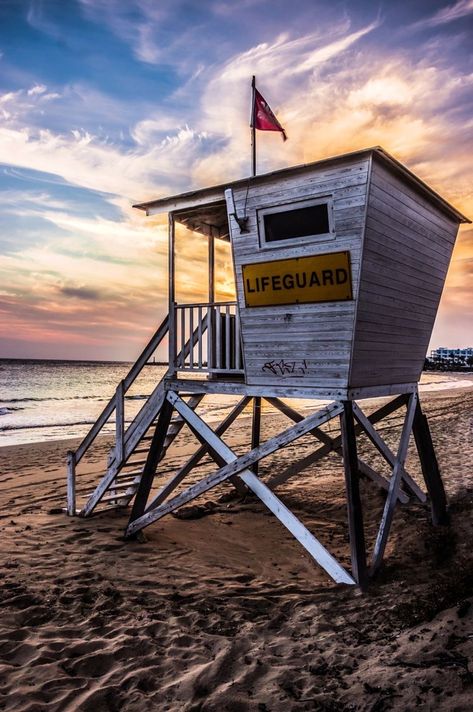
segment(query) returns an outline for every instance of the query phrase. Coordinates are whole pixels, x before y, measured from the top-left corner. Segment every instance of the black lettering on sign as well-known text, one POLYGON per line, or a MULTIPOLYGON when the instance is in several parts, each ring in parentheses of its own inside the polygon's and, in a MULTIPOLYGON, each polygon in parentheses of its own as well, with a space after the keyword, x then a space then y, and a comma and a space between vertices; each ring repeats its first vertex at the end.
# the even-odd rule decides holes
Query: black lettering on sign
POLYGON ((289 290, 294 288, 294 280, 293 276, 289 274, 285 274, 282 278, 283 286, 284 288, 289 290))
POLYGON ((340 301, 353 298, 351 283, 350 254, 347 251, 269 261, 264 263, 256 263, 242 266, 246 306, 251 307, 256 306, 277 305, 332 301, 340 301))
POLYGON ((296 273, 296 283, 298 288, 305 288, 307 283, 307 275, 304 271, 302 274, 298 273, 296 273))
POLYGON ((339 284, 344 284, 347 282, 348 278, 348 274, 345 268, 337 268, 336 271, 336 283, 339 284))
POLYGON ((322 271, 322 275, 323 283, 324 285, 328 284, 333 285, 333 273, 331 269, 327 269, 322 271))

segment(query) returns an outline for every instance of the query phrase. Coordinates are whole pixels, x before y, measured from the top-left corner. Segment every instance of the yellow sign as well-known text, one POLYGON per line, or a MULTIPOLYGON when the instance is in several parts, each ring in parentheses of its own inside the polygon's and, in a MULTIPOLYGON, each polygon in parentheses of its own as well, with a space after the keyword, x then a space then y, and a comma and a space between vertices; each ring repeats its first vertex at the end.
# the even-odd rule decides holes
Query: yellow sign
POLYGON ((242 266, 246 307, 352 300, 352 292, 350 255, 348 251, 243 265, 242 266))

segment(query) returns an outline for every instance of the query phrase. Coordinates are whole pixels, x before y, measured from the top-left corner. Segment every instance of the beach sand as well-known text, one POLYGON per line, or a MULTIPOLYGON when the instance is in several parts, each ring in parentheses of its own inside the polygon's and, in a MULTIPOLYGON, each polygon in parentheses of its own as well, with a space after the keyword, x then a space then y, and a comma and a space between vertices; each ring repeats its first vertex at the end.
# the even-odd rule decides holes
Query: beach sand
MULTIPOLYGON (((383 569, 366 593, 333 584, 258 500, 228 498, 229 484, 206 494, 192 512, 201 518, 167 517, 147 529, 145 542, 122 540, 128 512, 108 512, 88 519, 68 518, 60 511, 65 503, 65 453, 72 443, 61 441, 0 449, 1 540, 0 555, 2 565, 0 639, 0 709, 18 712, 48 710, 120 711, 169 710, 221 712, 311 710, 430 710, 450 712, 473 709, 473 412, 473 388, 424 394, 423 399, 450 503, 451 525, 433 528, 426 507, 412 502, 397 509, 383 569)), ((277 490, 283 500, 344 564, 348 564, 347 533, 343 478, 339 457, 332 455, 277 490)), ((314 447, 308 436, 264 462, 259 473, 266 479, 314 447)), ((385 497, 374 486, 363 483, 366 535, 371 547, 385 497)), ((228 441, 243 453, 249 438, 247 417, 236 423, 228 441)), ((162 464, 169 470, 189 446, 193 436, 183 434, 162 464)), ((400 419, 393 416, 380 432, 394 448, 400 419)), ((263 421, 263 439, 288 423, 281 415, 263 421)), ((83 481, 98 483, 96 455, 80 474, 83 481)), ((408 459, 408 471, 420 481, 419 468, 413 448, 408 459)), ((363 441, 365 460, 373 448, 363 441)), ((107 443, 99 442, 97 452, 104 451, 107 443)))

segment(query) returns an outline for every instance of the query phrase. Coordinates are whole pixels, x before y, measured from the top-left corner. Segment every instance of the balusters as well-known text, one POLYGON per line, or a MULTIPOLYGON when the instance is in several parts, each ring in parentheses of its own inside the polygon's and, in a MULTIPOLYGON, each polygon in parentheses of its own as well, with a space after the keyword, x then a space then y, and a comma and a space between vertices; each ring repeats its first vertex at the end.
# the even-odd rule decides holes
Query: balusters
POLYGON ((179 326, 176 342, 180 343, 179 354, 177 365, 179 370, 192 371, 242 371, 242 362, 240 350, 240 321, 238 311, 235 303, 223 302, 217 303, 176 305, 176 315, 180 314, 176 320, 179 326), (207 365, 205 361, 204 338, 206 337, 207 365))
POLYGON ((228 304, 225 309, 225 360, 224 365, 226 370, 231 370, 231 349, 230 351, 231 343, 231 326, 230 307, 228 304))
POLYGON ((198 341, 198 369, 201 370, 203 365, 202 360, 202 321, 203 315, 202 306, 198 306, 198 333, 197 337, 198 341))
POLYGON ((215 309, 216 333, 215 337, 216 359, 215 368, 220 369, 222 368, 222 362, 221 364, 222 356, 222 342, 221 317, 220 306, 216 304, 215 309))
POLYGON ((185 324, 186 320, 185 319, 185 308, 180 306, 181 316, 181 342, 180 361, 180 365, 183 370, 185 366, 185 347, 186 343, 185 324))
POLYGON ((189 313, 189 337, 190 341, 189 356, 189 368, 193 371, 194 363, 194 308, 190 306, 189 313))

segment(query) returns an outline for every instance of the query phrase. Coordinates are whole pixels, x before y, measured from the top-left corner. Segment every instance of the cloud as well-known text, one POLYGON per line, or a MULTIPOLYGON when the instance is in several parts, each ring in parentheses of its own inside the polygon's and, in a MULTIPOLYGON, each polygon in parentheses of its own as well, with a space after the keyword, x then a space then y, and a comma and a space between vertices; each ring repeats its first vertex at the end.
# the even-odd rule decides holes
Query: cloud
MULTIPOLYGON (((46 182, 43 190, 3 192, 2 210, 7 219, 38 220, 34 240, 17 245, 11 236, 8 253, 0 257, 1 310, 8 329, 22 338, 72 340, 111 349, 121 337, 131 343, 129 354, 166 309, 166 222, 160 218, 150 220, 129 208, 132 203, 246 176, 250 170, 249 122, 250 76, 256 74, 259 87, 289 134, 286 144, 276 134, 258 133, 258 171, 262 172, 381 143, 465 213, 473 215, 473 189, 469 173, 473 127, 470 109, 472 78, 464 64, 431 43, 385 49, 380 19, 355 23, 346 15, 319 24, 317 31, 299 35, 295 32, 269 33, 252 42, 249 32, 234 40, 219 34, 220 41, 206 51, 190 40, 197 27, 166 29, 181 5, 140 0, 126 4, 115 0, 80 0, 85 15, 103 21, 129 44, 139 61, 165 64, 165 72, 181 71, 174 93, 151 102, 127 102, 82 82, 58 86, 33 80, 0 96, 0 162, 11 165, 10 178, 27 169, 46 182), (66 199, 60 191, 64 183, 94 191, 110 205, 110 213, 66 199)), ((179 298, 206 301, 206 243, 202 237, 178 233, 179 298)), ((452 314, 462 304, 471 303, 471 238, 461 235, 440 314, 452 314)), ((219 256, 220 294, 232 298, 231 257, 223 249, 219 256)), ((428 19, 442 25, 472 3, 458 2, 428 19)), ((220 0, 205 7, 214 17, 227 17, 229 4, 220 0)), ((35 3, 31 22, 41 25, 41 3, 35 3)))
POLYGON ((452 5, 449 5, 439 10, 434 14, 428 18, 418 21, 411 26, 415 28, 433 27, 440 26, 462 18, 472 13, 473 11, 473 0, 459 0, 452 5))
POLYGON ((104 299, 105 297, 104 293, 99 290, 85 287, 81 287, 63 286, 58 289, 59 293, 67 297, 70 297, 88 301, 96 301, 104 299))

